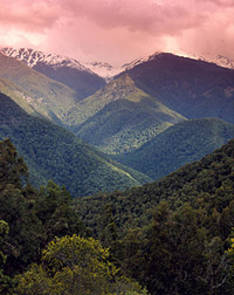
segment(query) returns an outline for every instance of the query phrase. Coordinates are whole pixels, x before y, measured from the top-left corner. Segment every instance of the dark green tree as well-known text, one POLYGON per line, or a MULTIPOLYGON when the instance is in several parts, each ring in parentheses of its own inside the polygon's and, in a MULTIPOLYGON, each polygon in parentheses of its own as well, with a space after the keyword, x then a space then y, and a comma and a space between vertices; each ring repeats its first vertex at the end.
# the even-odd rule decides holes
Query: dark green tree
POLYGON ((9 139, 6 139, 0 142, 0 192, 7 185, 11 184, 20 189, 23 185, 27 183, 28 177, 28 171, 27 167, 22 158, 18 156, 16 149, 9 139))
POLYGON ((14 286, 14 280, 4 273, 4 266, 6 262, 7 256, 4 252, 5 252, 5 248, 7 247, 6 236, 7 236, 9 232, 9 228, 8 223, 3 220, 0 220, 0 295, 10 295, 14 286))

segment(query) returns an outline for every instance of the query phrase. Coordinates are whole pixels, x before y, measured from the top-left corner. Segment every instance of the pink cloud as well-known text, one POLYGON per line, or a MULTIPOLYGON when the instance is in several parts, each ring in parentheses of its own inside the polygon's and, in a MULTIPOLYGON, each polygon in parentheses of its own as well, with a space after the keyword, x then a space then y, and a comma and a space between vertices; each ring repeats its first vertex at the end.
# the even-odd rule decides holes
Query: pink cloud
POLYGON ((36 31, 40 32, 47 28, 51 27, 56 21, 59 17, 59 6, 57 6, 51 1, 42 0, 37 1, 33 0, 32 1, 22 0, 11 1, 5 0, 0 0, 0 24, 6 26, 10 26, 14 28, 16 27, 30 31, 36 31))
POLYGON ((207 51, 214 53, 227 53, 234 57, 234 40, 233 36, 234 20, 234 0, 228 0, 119 0, 16 0, 12 1, 6 0, 0 0, 0 7, 0 43, 2 39, 1 34, 2 30, 10 35, 14 30, 18 35, 19 41, 13 43, 23 47, 25 43, 39 46, 43 50, 47 50, 76 57, 87 57, 117 62, 126 61, 135 57, 158 50, 187 51, 201 54, 207 51))

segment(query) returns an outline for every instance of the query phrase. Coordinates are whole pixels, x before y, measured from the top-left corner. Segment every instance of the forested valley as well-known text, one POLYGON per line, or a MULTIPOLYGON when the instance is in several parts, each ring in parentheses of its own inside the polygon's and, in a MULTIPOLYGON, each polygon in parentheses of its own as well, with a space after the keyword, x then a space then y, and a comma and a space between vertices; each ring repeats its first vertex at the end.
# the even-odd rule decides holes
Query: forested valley
POLYGON ((234 140, 196 162, 186 165, 167 176, 153 183, 130 189, 123 192, 101 193, 92 196, 75 198, 69 194, 65 187, 60 187, 51 181, 37 189, 30 184, 28 169, 23 159, 19 156, 15 147, 9 139, 0 141, 0 295, 30 295, 115 294, 137 295, 182 294, 233 295, 234 277, 234 222, 233 218, 234 214, 234 140))
POLYGON ((159 52, 124 65, 109 76, 101 76, 75 59, 28 48, 6 48, 0 50, 0 295, 232 295, 234 288, 234 81, 234 70, 226 65, 167 53, 159 52))

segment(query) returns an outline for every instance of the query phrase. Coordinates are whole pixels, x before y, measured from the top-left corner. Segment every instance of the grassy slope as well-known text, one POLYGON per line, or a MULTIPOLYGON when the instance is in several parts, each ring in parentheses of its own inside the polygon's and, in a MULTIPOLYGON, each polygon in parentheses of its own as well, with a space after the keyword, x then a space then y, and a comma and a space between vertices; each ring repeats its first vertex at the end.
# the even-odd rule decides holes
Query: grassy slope
MULTIPOLYGON (((26 65, 12 58, 0 54, 0 64, 1 68, 0 73, 0 78, 10 81, 12 84, 12 88, 14 83, 16 91, 24 93, 20 95, 27 98, 27 102, 39 113, 51 119, 59 121, 66 123, 66 115, 68 111, 76 102, 76 92, 63 84, 53 80, 40 73, 33 70, 26 65)), ((8 93, 5 91, 6 95, 8 93)))
POLYGON ((27 100, 31 100, 30 99, 26 93, 22 88, 18 87, 13 83, 10 81, 9 80, 0 78, 0 91, 6 95, 10 97, 20 106, 24 109, 27 113, 32 114, 36 113, 36 110, 32 107, 27 100))

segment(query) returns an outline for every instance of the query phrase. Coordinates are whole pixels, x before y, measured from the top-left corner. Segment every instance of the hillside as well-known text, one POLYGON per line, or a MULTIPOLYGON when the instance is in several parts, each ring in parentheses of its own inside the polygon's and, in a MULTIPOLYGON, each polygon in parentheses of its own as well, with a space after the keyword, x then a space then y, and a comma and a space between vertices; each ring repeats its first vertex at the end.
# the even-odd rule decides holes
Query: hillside
MULTIPOLYGON (((92 279, 91 292, 98 288, 98 294, 107 274, 109 283, 115 284, 115 289, 110 287, 111 294, 136 294, 140 295, 177 294, 231 295, 233 288, 233 211, 234 207, 233 194, 234 140, 197 162, 183 167, 176 172, 155 183, 123 192, 117 192, 72 200, 68 192, 50 181, 47 186, 38 190, 25 183, 27 176, 27 167, 9 140, 0 142, 1 173, 0 184, 0 222, 1 236, 0 243, 3 260, 1 267, 1 287, 5 294, 24 294, 50 293, 56 290, 61 294, 69 290, 69 294, 84 293, 92 279), (89 261, 80 272, 83 261, 89 261), (80 215, 88 227, 80 222, 80 215), (108 263, 108 268, 103 267, 103 262, 108 263), (99 239, 95 241, 90 235, 99 239), (74 284, 74 279, 79 284, 74 284)), ((8 110, 14 109, 9 102, 8 110)))
POLYGON ((75 104, 77 100, 75 91, 71 89, 63 84, 53 80, 40 73, 33 70, 23 63, 18 61, 13 58, 8 57, 0 53, 0 65, 1 69, 0 74, 0 78, 4 79, 9 81, 16 86, 18 90, 23 93, 28 104, 29 104, 39 113, 57 122, 66 122, 66 114, 69 109, 75 104))
POLYGON ((78 61, 74 59, 50 53, 45 53, 41 51, 37 51, 29 48, 22 48, 18 49, 10 48, 4 48, 0 50, 4 54, 15 59, 23 62, 33 69, 47 76, 52 79, 62 83, 66 85, 76 91, 77 98, 82 99, 93 94, 94 93, 105 85, 105 80, 92 71, 88 68, 84 66, 78 61))
POLYGON ((32 175, 31 179, 33 184, 45 184, 49 178, 60 185, 64 184, 71 193, 76 196, 80 196, 92 194, 101 191, 111 191, 133 186, 137 186, 149 180, 149 178, 126 167, 126 171, 123 166, 104 158, 93 149, 83 143, 71 133, 53 124, 46 120, 31 116, 23 110, 12 100, 3 94, 0 94, 0 138, 9 137, 15 145, 20 154, 24 157, 32 175))
POLYGON ((136 86, 153 96, 155 96, 165 105, 186 117, 189 118, 216 117, 232 123, 234 123, 234 70, 221 67, 213 63, 209 63, 204 61, 187 58, 167 53, 159 53, 152 56, 145 61, 135 65, 130 66, 126 72, 136 84, 136 86))
POLYGON ((23 110, 30 114, 35 114, 39 116, 41 115, 34 109, 34 108, 32 104, 30 104, 30 99, 31 99, 23 89, 17 86, 9 80, 0 78, 0 92, 10 97, 15 101, 15 103, 19 105, 23 110))
POLYGON ((187 163, 200 159, 204 156, 212 152, 216 149, 220 147, 234 137, 234 125, 218 119, 212 118, 208 118, 206 119, 194 119, 181 122, 170 127, 137 150, 127 153, 115 156, 114 159, 139 171, 146 174, 152 178, 157 179, 167 175, 187 163))
MULTIPOLYGON (((117 192, 109 194, 84 198, 75 200, 76 208, 86 225, 95 230, 102 227, 103 217, 103 212, 107 212, 107 208, 111 208, 112 215, 112 220, 114 220, 117 227, 122 229, 120 232, 121 235, 129 228, 146 225, 151 221, 153 209, 160 201, 165 200, 169 202, 172 209, 178 208, 186 203, 196 207, 196 202, 202 204, 203 200, 211 208, 216 208, 217 211, 221 211, 227 204, 233 200, 234 190, 233 186, 234 174, 233 168, 234 166, 234 140, 232 140, 219 149, 201 159, 201 160, 184 166, 167 176, 153 183, 145 185, 141 187, 128 190, 124 192, 117 192)), ((234 226, 229 224, 228 227, 234 226)))
POLYGON ((114 154, 116 153, 129 151, 140 146, 170 126, 186 118, 166 107, 155 98, 150 96, 143 91, 139 89, 128 75, 124 75, 117 79, 112 81, 107 85, 92 96, 87 98, 80 103, 76 110, 73 109, 73 114, 76 114, 76 118, 80 118, 80 125, 73 129, 76 134, 85 141, 98 147, 103 151, 114 154))

